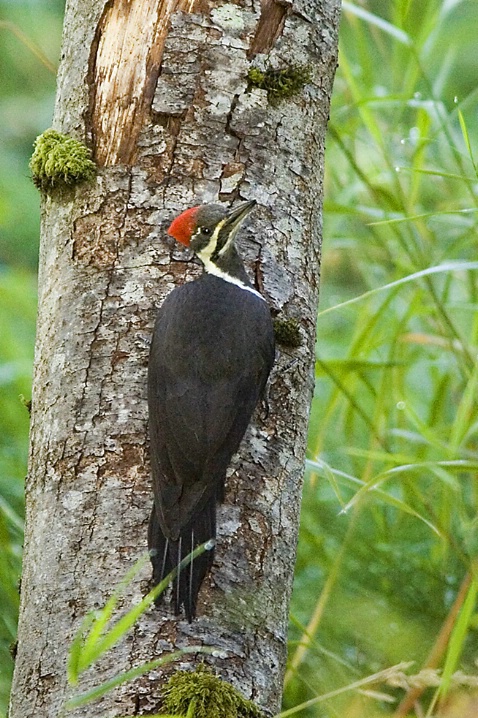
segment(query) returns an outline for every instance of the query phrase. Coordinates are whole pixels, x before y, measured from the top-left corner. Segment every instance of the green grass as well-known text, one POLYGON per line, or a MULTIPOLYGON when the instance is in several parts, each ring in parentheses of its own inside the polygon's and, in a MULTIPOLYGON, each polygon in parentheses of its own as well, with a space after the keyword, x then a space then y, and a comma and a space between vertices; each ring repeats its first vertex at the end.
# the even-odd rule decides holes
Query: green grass
POLYGON ((2 80, 0 84, 0 416, 0 716, 5 716, 13 666, 12 653, 16 637, 16 624, 19 600, 18 593, 23 537, 23 487, 27 461, 29 420, 28 411, 21 397, 30 400, 36 305, 36 278, 34 272, 37 262, 39 225, 38 208, 39 202, 38 193, 31 183, 28 165, 33 138, 50 124, 55 88, 55 76, 50 65, 59 54, 62 3, 56 0, 47 7, 30 3, 5 3, 0 0, 0 61, 2 80))
MULTIPOLYGON (((477 395, 478 276, 477 231, 478 94, 476 90, 476 33, 478 10, 475 0, 443 3, 436 0, 370 0, 359 4, 344 2, 340 44, 340 64, 335 84, 327 149, 323 268, 317 344, 316 391, 312 411, 301 529, 290 629, 290 656, 283 712, 305 718, 379 718, 393 716, 416 676, 429 688, 418 697, 424 717, 435 715, 448 690, 453 691, 452 701, 464 700, 463 675, 476 675, 475 654, 478 625, 476 599, 478 426, 477 395)), ((25 473, 28 415, 18 396, 29 394, 35 303, 32 275, 17 267, 31 266, 35 250, 36 200, 26 185, 27 146, 50 122, 31 131, 23 126, 8 133, 8 110, 32 60, 27 48, 25 57, 10 69, 19 76, 0 92, 0 117, 9 157, 15 157, 9 187, 0 203, 2 229, 0 287, 0 386, 2 405, 0 420, 0 599, 0 716, 4 710, 11 668, 7 646, 14 640, 22 519, 22 480, 25 473)), ((38 107, 51 98, 51 77, 43 68, 44 94, 31 90, 38 107)), ((27 30, 38 7, 21 13, 15 19, 27 30)), ((33 36, 41 45, 41 31, 33 36)))
POLYGON ((309 453, 290 632, 291 648, 284 707, 289 710, 305 701, 317 700, 296 715, 311 717, 391 716, 406 693, 396 677, 377 677, 367 687, 373 692, 346 688, 404 661, 413 663, 406 672, 417 675, 427 665, 443 669, 442 687, 433 686, 419 698, 424 715, 431 715, 449 686, 459 693, 455 671, 476 673, 474 646, 477 638, 476 587, 477 519, 478 432, 477 389, 478 273, 476 229, 478 176, 475 168, 476 104, 475 78, 469 73, 470 27, 478 23, 478 9, 471 3, 459 2, 446 14, 442 2, 404 2, 388 3, 368 2, 366 8, 344 2, 339 62, 332 107, 327 154, 323 274, 318 322, 316 385, 309 440, 309 453), (454 609, 460 618, 439 633, 454 609))
POLYGON ((36 296, 36 282, 28 272, 0 269, 0 386, 0 607, 0 716, 5 708, 5 701, 8 694, 12 670, 11 652, 16 638, 16 624, 19 600, 18 587, 23 537, 23 482, 26 471, 26 466, 29 420, 29 414, 22 397, 30 398, 31 386, 31 368, 33 349, 36 296))

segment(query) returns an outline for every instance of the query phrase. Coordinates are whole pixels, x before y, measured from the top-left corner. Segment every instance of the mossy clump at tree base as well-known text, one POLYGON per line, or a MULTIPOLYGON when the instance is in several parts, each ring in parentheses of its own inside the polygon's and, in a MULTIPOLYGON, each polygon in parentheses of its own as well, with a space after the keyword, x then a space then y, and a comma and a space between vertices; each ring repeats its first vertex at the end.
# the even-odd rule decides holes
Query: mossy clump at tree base
POLYGON ((188 716, 188 718, 263 718, 263 714, 254 703, 244 698, 233 686, 212 673, 213 672, 201 663, 194 672, 178 671, 170 678, 163 692, 163 714, 178 716, 188 716))
POLYGON ((275 339, 278 343, 292 348, 298 348, 302 343, 302 338, 300 332, 300 326, 298 321, 292 318, 284 319, 276 318, 273 322, 275 339))
POLYGON ((300 65, 294 66, 292 65, 280 70, 275 70, 270 68, 263 71, 256 67, 251 67, 248 72, 249 87, 256 87, 266 90, 268 94, 268 100, 270 104, 275 105, 279 104, 281 100, 289 99, 300 93, 302 89, 311 79, 311 71, 309 67, 305 65, 300 65))
POLYGON ((96 173, 95 163, 90 159, 90 151, 84 144, 77 140, 53 129, 48 129, 35 140, 33 153, 30 163, 30 167, 34 184, 43 191, 48 191, 60 187, 71 186, 93 179, 96 173))

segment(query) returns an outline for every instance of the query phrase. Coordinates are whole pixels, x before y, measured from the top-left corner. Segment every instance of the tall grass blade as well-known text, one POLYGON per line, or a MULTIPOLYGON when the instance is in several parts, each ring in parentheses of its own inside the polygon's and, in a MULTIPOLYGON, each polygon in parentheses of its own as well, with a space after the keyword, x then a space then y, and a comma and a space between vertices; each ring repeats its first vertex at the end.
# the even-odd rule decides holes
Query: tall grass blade
POLYGON ((120 674, 92 689, 67 701, 64 708, 69 712, 94 701, 111 691, 117 687, 157 668, 180 659, 183 655, 193 653, 212 654, 217 650, 210 647, 197 645, 199 646, 189 646, 175 652, 151 661, 120 674))

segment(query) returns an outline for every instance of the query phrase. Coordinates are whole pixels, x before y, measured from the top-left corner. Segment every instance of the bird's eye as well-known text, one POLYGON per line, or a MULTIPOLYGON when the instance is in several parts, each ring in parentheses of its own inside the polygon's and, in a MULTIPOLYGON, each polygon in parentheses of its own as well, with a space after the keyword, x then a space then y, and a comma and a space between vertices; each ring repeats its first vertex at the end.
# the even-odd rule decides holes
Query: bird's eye
POLYGON ((202 234, 207 236, 211 234, 211 229, 206 227, 201 228, 201 230, 202 234))

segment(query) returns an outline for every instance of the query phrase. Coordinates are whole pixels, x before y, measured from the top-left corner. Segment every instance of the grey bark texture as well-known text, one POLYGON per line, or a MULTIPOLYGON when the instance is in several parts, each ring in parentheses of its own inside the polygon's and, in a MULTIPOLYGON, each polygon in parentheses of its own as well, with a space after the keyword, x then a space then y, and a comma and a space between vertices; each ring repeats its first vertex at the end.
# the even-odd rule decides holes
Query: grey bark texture
MULTIPOLYGON (((224 658, 185 655, 177 670, 204 660, 272 716, 279 709, 285 660, 288 610, 294 567, 308 416, 313 388, 314 347, 319 278, 324 140, 337 51, 340 0, 237 0, 225 4, 204 0, 72 0, 67 3, 54 127, 88 143, 100 170, 94 183, 43 197, 38 320, 20 626, 10 718, 57 718, 72 690, 66 682, 66 656, 73 636, 87 612, 103 605, 125 573, 146 549, 147 524, 152 502, 147 437, 146 378, 148 350, 156 308, 175 285, 194 278, 200 270, 165 234, 170 220, 185 208, 210 201, 257 200, 258 206, 240 237, 240 248, 252 277, 276 316, 298 320, 303 341, 299 349, 279 349, 271 384, 267 419, 258 411, 229 472, 225 504, 218 509, 218 541, 214 568, 201 590, 197 620, 190 624, 173 616, 167 606, 147 612, 133 632, 84 678, 82 690, 143 662, 189 644, 213 645, 227 652, 224 658), (272 106, 264 89, 248 88, 247 75, 251 63, 261 68, 309 65, 312 79, 298 95, 272 106)), ((141 715, 157 711, 166 673, 156 671, 103 697, 96 705, 73 711, 73 717, 141 715)), ((140 600, 148 588, 149 566, 126 593, 123 609, 140 600)))

